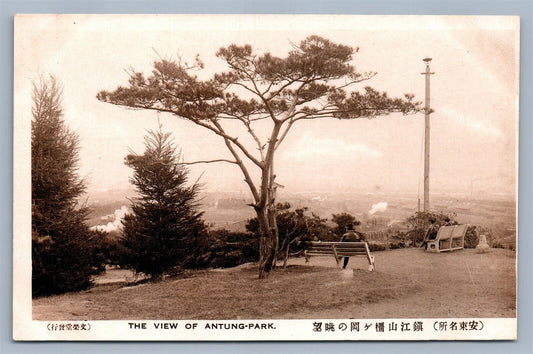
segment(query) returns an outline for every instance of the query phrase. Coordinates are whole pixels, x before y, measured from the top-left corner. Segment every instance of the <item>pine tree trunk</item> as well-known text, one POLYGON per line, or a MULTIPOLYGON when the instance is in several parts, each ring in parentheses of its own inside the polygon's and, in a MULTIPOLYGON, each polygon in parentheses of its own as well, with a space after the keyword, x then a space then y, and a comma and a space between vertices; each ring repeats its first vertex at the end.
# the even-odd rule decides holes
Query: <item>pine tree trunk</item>
POLYGON ((255 209, 258 216, 259 223, 260 243, 259 275, 259 279, 264 279, 275 266, 277 258, 277 252, 279 244, 279 234, 276 220, 277 212, 275 204, 276 200, 276 192, 274 168, 274 154, 279 133, 282 125, 281 121, 276 121, 269 140, 267 152, 264 160, 265 164, 262 169, 260 194, 261 194, 255 209))
POLYGON ((277 256, 278 243, 279 241, 278 236, 278 232, 275 220, 275 210, 265 211, 257 210, 257 214, 259 222, 260 246, 259 271, 259 278, 262 279, 266 278, 275 265, 277 256))

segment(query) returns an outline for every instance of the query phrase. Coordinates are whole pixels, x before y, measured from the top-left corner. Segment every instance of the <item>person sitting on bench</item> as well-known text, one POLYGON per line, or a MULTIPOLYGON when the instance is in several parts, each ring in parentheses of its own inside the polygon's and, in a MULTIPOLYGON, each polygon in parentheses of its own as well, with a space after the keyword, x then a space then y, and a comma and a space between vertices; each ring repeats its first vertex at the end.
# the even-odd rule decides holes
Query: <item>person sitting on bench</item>
POLYGON ((429 219, 430 225, 426 233, 421 246, 419 247, 425 247, 426 251, 428 246, 428 241, 432 241, 436 239, 440 226, 441 225, 437 224, 435 219, 429 219))
MULTIPOLYGON (((352 223, 346 225, 346 231, 341 238, 341 242, 357 242, 364 241, 361 234, 355 231, 354 226, 352 223)), ((350 257, 344 257, 343 264, 343 269, 346 269, 350 257)))

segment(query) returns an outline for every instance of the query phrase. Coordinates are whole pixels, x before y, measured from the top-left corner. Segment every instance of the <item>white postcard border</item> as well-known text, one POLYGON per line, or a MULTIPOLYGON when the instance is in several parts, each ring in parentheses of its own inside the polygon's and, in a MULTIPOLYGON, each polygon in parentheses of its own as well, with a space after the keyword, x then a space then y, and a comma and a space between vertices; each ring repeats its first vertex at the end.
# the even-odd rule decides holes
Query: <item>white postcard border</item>
POLYGON ((404 341, 431 340, 517 340, 517 318, 457 318, 407 319, 331 319, 279 320, 167 320, 95 321, 32 321, 31 282, 31 256, 28 260, 28 249, 31 255, 31 239, 24 237, 17 237, 17 234, 31 234, 31 209, 31 190, 24 182, 31 180, 31 167, 27 158, 30 154, 30 122, 17 118, 17 98, 15 96, 13 184, 13 263, 13 340, 87 341, 236 341, 291 341, 295 340, 322 341, 362 340, 367 341, 400 340, 404 341), (388 326, 393 323, 400 325, 405 322, 411 324, 410 330, 389 330, 388 326), (482 324, 482 329, 459 329, 462 323, 466 323, 469 328, 470 323, 482 324), (173 324, 178 328, 155 328, 156 324, 173 324), (413 331, 413 322, 421 322, 423 330, 413 331), (205 327, 212 324, 220 324, 222 329, 205 327), (351 329, 352 323, 360 323, 357 331, 351 329), (321 323, 321 331, 316 330, 315 323, 321 323), (224 329, 225 325, 244 328, 224 329), (382 322, 385 330, 376 331, 382 322), (458 329, 449 329, 453 322, 458 329), (363 327, 370 323, 368 330, 363 327), (326 325, 331 325, 328 331, 326 325))
POLYGON ((516 340, 517 318, 435 318, 433 319, 355 319, 307 320, 171 320, 145 321, 140 320, 118 321, 28 321, 14 333, 14 340, 91 341, 253 341, 293 341, 297 340, 314 341, 395 341, 446 340, 516 340))

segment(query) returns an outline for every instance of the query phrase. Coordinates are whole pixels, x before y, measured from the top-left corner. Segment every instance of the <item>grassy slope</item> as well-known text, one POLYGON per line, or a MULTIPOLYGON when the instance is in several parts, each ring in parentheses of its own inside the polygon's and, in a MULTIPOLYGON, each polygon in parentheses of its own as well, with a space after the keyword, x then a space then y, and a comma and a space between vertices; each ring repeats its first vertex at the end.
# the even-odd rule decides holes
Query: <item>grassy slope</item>
POLYGON ((256 267, 252 265, 223 270, 197 271, 187 278, 177 278, 125 288, 120 284, 99 285, 87 291, 33 300, 35 319, 63 320, 68 319, 106 320, 113 319, 237 319, 260 318, 393 318, 471 317, 515 317, 515 253, 507 250, 495 249, 487 254, 478 254, 472 249, 443 254, 431 254, 415 249, 403 249, 376 253, 377 272, 367 272, 364 258, 351 259, 349 267, 354 268, 353 277, 335 268, 335 261, 329 257, 313 257, 310 264, 305 264, 302 258, 291 260, 289 268, 276 270, 267 280, 257 280, 256 267))

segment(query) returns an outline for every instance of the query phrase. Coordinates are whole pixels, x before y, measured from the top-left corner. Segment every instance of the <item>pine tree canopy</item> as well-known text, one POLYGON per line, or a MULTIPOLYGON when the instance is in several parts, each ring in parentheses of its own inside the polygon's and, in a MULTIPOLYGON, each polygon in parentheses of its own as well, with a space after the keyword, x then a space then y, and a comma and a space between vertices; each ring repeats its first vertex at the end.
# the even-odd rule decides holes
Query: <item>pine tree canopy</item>
POLYGON ((85 189, 84 181, 78 175, 79 140, 77 134, 69 129, 62 118, 63 112, 61 104, 62 89, 54 76, 34 82, 31 133, 32 177, 32 292, 34 296, 53 294, 84 289, 91 285, 91 276, 101 271, 101 260, 96 253, 98 238, 103 235, 90 231, 86 223, 88 209, 78 202, 85 189))
POLYGON ((125 159, 125 164, 134 170, 131 182, 135 187, 138 195, 132 202, 132 213, 127 215, 123 221, 124 244, 130 251, 127 264, 137 271, 156 276, 168 271, 175 267, 184 265, 192 254, 196 239, 204 232, 205 227, 201 219, 201 213, 197 211, 197 205, 198 183, 186 187, 188 171, 180 162, 180 157, 168 133, 162 133, 161 128, 157 131, 150 131, 145 137, 145 150, 142 155, 131 153, 125 159))

